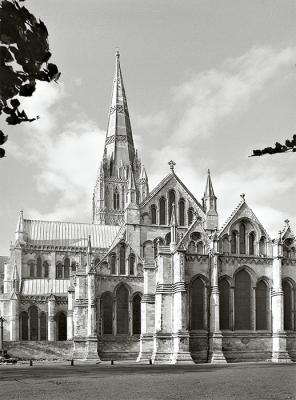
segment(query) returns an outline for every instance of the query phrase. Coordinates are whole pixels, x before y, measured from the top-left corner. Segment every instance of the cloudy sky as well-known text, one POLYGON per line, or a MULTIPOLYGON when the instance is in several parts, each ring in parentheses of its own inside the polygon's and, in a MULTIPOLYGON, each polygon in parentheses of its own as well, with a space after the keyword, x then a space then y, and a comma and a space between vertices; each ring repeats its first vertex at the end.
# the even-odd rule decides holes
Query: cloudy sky
POLYGON ((25 6, 44 21, 48 29, 52 58, 62 73, 59 84, 40 85, 32 98, 23 103, 31 116, 39 115, 40 119, 33 123, 15 127, 6 127, 1 120, 2 129, 10 135, 6 146, 7 158, 0 160, 1 209, 0 255, 8 255, 9 243, 13 239, 19 210, 23 209, 26 218, 34 218, 88 222, 91 218, 91 200, 98 164, 101 159, 108 114, 115 60, 115 47, 120 47, 122 68, 136 147, 147 169, 151 189, 169 172, 167 162, 172 158, 177 163, 175 171, 199 200, 203 195, 207 168, 211 169, 214 188, 217 195, 221 225, 239 201, 241 192, 246 193, 246 199, 272 237, 281 228, 285 219, 290 219, 292 227, 296 225, 296 180, 295 175, 296 155, 292 154, 247 158, 253 148, 260 148, 286 139, 296 133, 296 66, 296 4, 294 0, 211 0, 178 1, 168 0, 73 0, 69 1, 51 0, 26 0, 25 6))

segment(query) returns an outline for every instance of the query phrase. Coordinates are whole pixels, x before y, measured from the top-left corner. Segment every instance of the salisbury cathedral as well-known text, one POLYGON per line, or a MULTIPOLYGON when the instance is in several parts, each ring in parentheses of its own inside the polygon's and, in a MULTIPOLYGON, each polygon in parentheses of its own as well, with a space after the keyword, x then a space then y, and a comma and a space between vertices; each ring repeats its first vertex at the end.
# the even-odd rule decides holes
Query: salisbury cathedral
POLYGON ((65 357, 98 360, 122 359, 168 363, 191 362, 223 363, 241 361, 260 361, 287 362, 296 361, 296 265, 295 238, 287 220, 276 238, 271 238, 242 195, 237 206, 224 224, 220 227, 218 215, 218 201, 212 181, 209 170, 205 180, 205 191, 201 201, 197 200, 178 175, 174 161, 169 162, 167 175, 153 190, 149 190, 148 174, 135 148, 120 64, 120 56, 117 52, 111 105, 103 155, 94 187, 91 222, 84 223, 32 220, 20 211, 14 241, 10 248, 10 257, 5 267, 0 298, 0 315, 4 317, 4 338, 6 346, 12 353, 14 348, 54 349, 65 357))

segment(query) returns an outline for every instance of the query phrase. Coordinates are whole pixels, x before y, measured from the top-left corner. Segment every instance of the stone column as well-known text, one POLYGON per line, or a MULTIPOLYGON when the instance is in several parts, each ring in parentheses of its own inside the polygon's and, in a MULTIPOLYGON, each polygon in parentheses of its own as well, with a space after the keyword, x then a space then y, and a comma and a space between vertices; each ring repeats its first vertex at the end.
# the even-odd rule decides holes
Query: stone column
POLYGON ((19 340, 19 321, 18 302, 18 298, 15 292, 14 292, 11 297, 10 302, 11 306, 10 323, 10 341, 15 341, 19 340))
POLYGON ((218 277, 218 239, 215 233, 214 235, 212 245, 212 249, 209 254, 210 274, 210 320, 209 343, 209 357, 208 362, 213 363, 226 363, 226 360, 222 351, 222 334, 220 330, 220 315, 219 300, 218 277))
POLYGON ((287 351, 286 336, 284 329, 283 297, 282 282, 282 268, 283 248, 281 236, 280 232, 279 239, 274 240, 273 249, 273 263, 272 267, 273 277, 272 300, 272 333, 273 331, 272 340, 272 361, 276 363, 283 363, 292 362, 287 351))
POLYGON ((193 361, 189 349, 188 312, 188 299, 185 281, 185 250, 180 250, 174 254, 173 259, 174 276, 173 291, 173 334, 172 332, 173 348, 172 363, 174 364, 182 362, 188 362, 193 363, 193 361))
POLYGON ((56 331, 55 312, 55 297, 52 293, 49 297, 48 302, 48 341, 55 341, 56 339, 56 331))
POLYGON ((88 359, 94 359, 99 360, 98 351, 98 343, 96 329, 96 313, 95 290, 95 277, 96 273, 95 269, 92 265, 88 272, 87 281, 88 288, 87 295, 88 302, 87 323, 87 338, 85 358, 88 359))
POLYGON ((148 360, 152 358, 153 346, 153 340, 155 308, 155 269, 154 260, 149 261, 151 262, 146 261, 144 262, 143 271, 144 284, 142 300, 141 301, 141 326, 140 345, 140 349, 138 357, 137 362, 144 360, 148 360))
POLYGON ((67 340, 72 340, 73 338, 73 318, 74 300, 74 289, 71 285, 68 290, 68 302, 67 321, 67 340))

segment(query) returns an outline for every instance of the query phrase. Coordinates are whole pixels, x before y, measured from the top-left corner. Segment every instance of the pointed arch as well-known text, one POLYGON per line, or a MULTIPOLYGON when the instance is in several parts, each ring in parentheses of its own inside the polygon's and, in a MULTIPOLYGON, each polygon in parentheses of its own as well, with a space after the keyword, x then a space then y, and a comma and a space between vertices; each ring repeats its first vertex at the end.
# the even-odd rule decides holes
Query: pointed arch
POLYGON ((113 208, 114 210, 118 210, 120 207, 120 195, 118 190, 117 187, 116 187, 113 194, 113 208))
POLYGON ((284 330, 294 330, 293 312, 294 294, 293 285, 291 281, 287 279, 282 280, 282 285, 284 297, 284 330))
POLYGON ((40 315, 40 340, 42 341, 47 339, 47 321, 46 314, 45 312, 41 312, 40 315))
POLYGON ((185 226, 185 201, 182 197, 179 201, 179 225, 181 226, 185 226))
POLYGON ((119 271, 120 275, 125 275, 126 273, 126 247, 124 243, 120 243, 119 252, 119 271))
POLYGON ((200 276, 196 276, 191 282, 190 289, 190 322, 191 330, 199 330, 206 329, 206 323, 205 325, 206 315, 206 289, 205 282, 200 276))
POLYGON ((239 253, 242 254, 246 254, 246 227, 244 222, 240 222, 239 227, 239 253))
POLYGON ((156 223, 157 225, 157 212, 156 205, 154 204, 152 204, 150 210, 151 208, 151 224, 155 225, 156 223))
POLYGON ((257 282, 256 289, 256 330, 268 330, 269 328, 269 301, 270 293, 269 289, 267 285, 263 279, 262 279, 257 282))
POLYGON ((111 270, 111 274, 114 275, 116 274, 116 255, 115 253, 111 253, 110 258, 110 264, 111 270))
POLYGON ((28 323, 29 317, 27 312, 23 311, 20 315, 21 327, 21 340, 24 341, 28 340, 29 338, 28 331, 29 325, 28 323))
POLYGON ((245 269, 241 269, 235 276, 234 302, 235 324, 235 330, 251 330, 251 279, 249 274, 245 269))
POLYGON ((70 260, 67 256, 64 261, 64 278, 67 279, 70 277, 70 260))
POLYGON ((230 329, 230 319, 231 315, 230 308, 230 285, 227 279, 226 278, 222 278, 219 282, 218 284, 220 296, 220 310, 219 308, 220 316, 220 328, 223 329, 230 329))
POLYGON ((34 305, 32 305, 29 309, 30 330, 30 340, 35 341, 39 340, 38 339, 38 308, 34 305))
POLYGON ((133 322, 132 327, 133 325, 133 335, 137 335, 141 333, 141 295, 138 293, 136 293, 133 297, 132 304, 132 308, 133 322))
POLYGON ((259 255, 262 256, 266 256, 266 240, 265 236, 263 236, 260 238, 259 245, 259 255))
POLYGON ((170 232, 166 234, 165 239, 165 243, 166 245, 170 245, 171 241, 171 232, 170 232))
POLYGON ((202 241, 199 241, 196 246, 197 255, 198 254, 203 254, 204 252, 204 245, 202 241))
POLYGON ((194 211, 192 207, 191 206, 188 210, 188 226, 190 226, 192 224, 194 215, 194 211))
POLYGON ((125 285, 123 284, 122 284, 117 287, 116 292, 116 318, 117 334, 128 334, 129 332, 129 292, 125 285))
POLYGON ((58 262, 56 266, 56 279, 63 279, 63 266, 61 262, 58 262))
POLYGON ((255 238, 256 236, 254 231, 252 231, 251 233, 250 231, 249 238, 249 255, 255 255, 255 238))
POLYGON ((135 254, 131 253, 129 256, 129 274, 131 275, 135 275, 135 254))
POLYGON ((194 241, 190 241, 188 245, 188 253, 193 254, 197 253, 196 252, 196 248, 195 243, 194 241))
POLYGON ((153 241, 154 257, 155 258, 157 257, 158 253, 159 246, 165 245, 164 244, 164 240, 160 237, 156 238, 153 241))
POLYGON ((229 252, 229 239, 227 234, 222 237, 222 253, 224 254, 228 254, 229 252))
POLYGON ((44 278, 48 278, 49 276, 49 265, 48 261, 45 260, 43 263, 43 274, 44 278))
POLYGON ((113 301, 112 294, 109 292, 104 292, 101 298, 101 306, 102 326, 102 334, 111 334, 112 336, 113 330, 113 301))
POLYGON ((33 260, 32 260, 28 261, 29 276, 30 278, 34 278, 35 276, 35 264, 33 260))
POLYGON ((62 311, 56 314, 57 328, 57 340, 59 341, 63 341, 67 340, 67 319, 66 314, 62 311))
POLYGON ((233 230, 231 233, 231 254, 237 254, 237 231, 233 230))
POLYGON ((172 213, 172 208, 173 204, 176 204, 176 197, 174 189, 170 189, 168 195, 168 212, 169 224, 170 222, 170 221, 172 213))
POLYGON ((162 196, 159 200, 159 224, 161 225, 165 225, 166 223, 166 199, 163 197, 162 196))
POLYGON ((37 259, 37 270, 36 277, 41 278, 42 276, 42 260, 40 256, 38 256, 37 259))

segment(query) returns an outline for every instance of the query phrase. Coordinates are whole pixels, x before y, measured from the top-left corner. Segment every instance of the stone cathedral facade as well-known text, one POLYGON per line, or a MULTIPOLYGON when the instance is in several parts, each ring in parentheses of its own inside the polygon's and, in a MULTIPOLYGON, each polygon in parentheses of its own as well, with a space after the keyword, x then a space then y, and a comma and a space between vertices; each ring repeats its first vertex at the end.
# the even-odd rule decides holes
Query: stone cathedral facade
POLYGON ((176 174, 174 161, 169 161, 169 173, 153 190, 149 192, 148 176, 134 145, 128 108, 121 70, 119 53, 117 53, 111 105, 103 158, 99 167, 93 195, 92 223, 42 221, 26 219, 20 211, 14 242, 10 249, 10 258, 4 269, 3 291, 0 295, 0 315, 4 316, 4 338, 10 349, 17 345, 58 346, 61 352, 66 348, 74 358, 91 359, 128 359, 172 363, 183 362, 223 362, 271 360, 275 362, 296 361, 296 242, 288 222, 273 241, 242 195, 239 203, 224 225, 219 227, 217 201, 209 170, 202 200, 198 201, 176 174))

